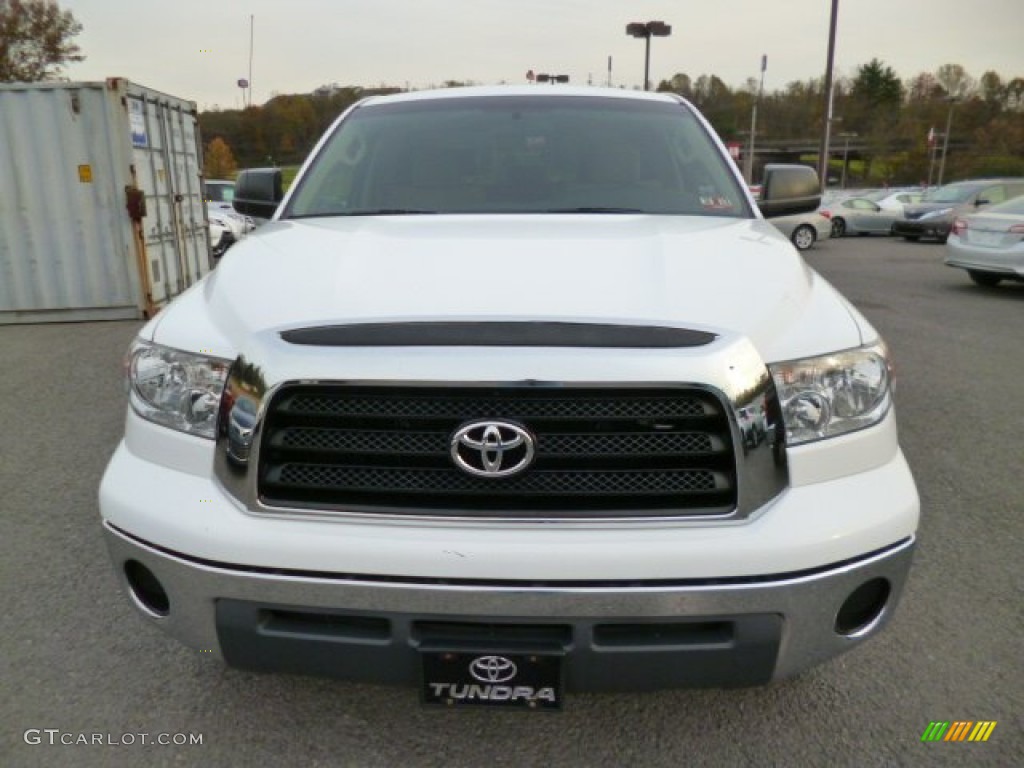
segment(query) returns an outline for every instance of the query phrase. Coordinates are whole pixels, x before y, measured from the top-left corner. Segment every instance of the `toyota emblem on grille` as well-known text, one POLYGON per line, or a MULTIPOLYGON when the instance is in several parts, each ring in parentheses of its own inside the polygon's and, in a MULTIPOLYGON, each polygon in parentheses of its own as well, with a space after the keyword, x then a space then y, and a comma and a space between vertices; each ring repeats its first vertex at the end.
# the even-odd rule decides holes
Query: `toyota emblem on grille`
POLYGON ((535 439, 525 428, 510 422, 498 421, 475 421, 463 425, 454 432, 450 442, 450 452, 453 460, 459 468, 475 476, 494 478, 509 477, 525 470, 533 461, 535 450, 535 439))
POLYGON ((506 657, 493 655, 477 657, 469 664, 469 673, 477 680, 484 683, 501 683, 506 682, 514 678, 517 672, 517 667, 515 663, 506 657))

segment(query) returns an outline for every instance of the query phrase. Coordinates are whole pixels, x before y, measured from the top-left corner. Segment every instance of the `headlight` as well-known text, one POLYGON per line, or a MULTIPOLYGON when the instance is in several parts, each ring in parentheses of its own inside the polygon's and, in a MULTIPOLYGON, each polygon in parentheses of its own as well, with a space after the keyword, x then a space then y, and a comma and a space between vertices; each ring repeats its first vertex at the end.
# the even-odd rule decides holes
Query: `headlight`
POLYGON ((213 439, 215 435, 218 409, 230 363, 221 359, 192 354, 137 339, 128 353, 127 376, 131 405, 139 415, 158 424, 190 434, 213 439))
POLYGON ((954 209, 950 207, 951 208, 945 208, 928 212, 924 214, 919 218, 923 219, 930 219, 950 215, 954 209))
POLYGON ((891 404, 891 373, 884 344, 878 344, 818 357, 769 365, 782 407, 788 445, 796 445, 851 432, 876 424, 885 416, 891 404))

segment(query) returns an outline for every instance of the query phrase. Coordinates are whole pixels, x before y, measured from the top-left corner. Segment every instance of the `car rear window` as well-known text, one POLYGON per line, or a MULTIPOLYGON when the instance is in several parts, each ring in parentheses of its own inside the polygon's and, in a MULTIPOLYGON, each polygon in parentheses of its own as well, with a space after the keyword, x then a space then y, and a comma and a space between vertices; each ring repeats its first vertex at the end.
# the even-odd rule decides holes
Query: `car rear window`
POLYGON ((346 118, 317 155, 309 171, 302 178, 283 217, 439 213, 638 213, 752 217, 744 194, 727 160, 690 109, 683 104, 604 97, 483 96, 434 99, 362 106, 346 118))
POLYGON ((993 206, 984 211, 988 213, 1013 214, 1024 215, 1024 196, 1018 196, 999 204, 993 206))
POLYGON ((206 186, 206 200, 212 202, 232 202, 234 194, 234 186, 231 184, 208 184, 206 186))

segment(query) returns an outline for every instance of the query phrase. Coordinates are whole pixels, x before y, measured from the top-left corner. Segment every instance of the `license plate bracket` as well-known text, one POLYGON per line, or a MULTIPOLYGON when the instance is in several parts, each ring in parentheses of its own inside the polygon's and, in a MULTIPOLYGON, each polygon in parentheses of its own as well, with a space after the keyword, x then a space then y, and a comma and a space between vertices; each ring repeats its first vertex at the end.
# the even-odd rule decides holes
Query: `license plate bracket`
POLYGON ((558 710, 562 708, 564 692, 562 662, 563 654, 548 651, 528 652, 518 651, 449 649, 421 649, 421 666, 422 672, 421 699, 424 705, 454 708, 494 708, 540 710, 558 710))

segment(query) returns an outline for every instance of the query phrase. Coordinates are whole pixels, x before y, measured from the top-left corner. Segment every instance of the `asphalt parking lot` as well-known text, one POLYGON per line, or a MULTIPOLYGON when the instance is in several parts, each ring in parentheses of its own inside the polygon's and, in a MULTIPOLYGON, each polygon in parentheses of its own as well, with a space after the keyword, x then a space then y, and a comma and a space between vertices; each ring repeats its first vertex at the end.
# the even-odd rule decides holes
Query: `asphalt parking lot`
POLYGON ((0 766, 329 765, 374 766, 583 765, 587 766, 780 765, 1024 765, 1024 494, 1021 489, 1024 430, 1024 283, 987 290, 974 287, 963 272, 942 266, 942 246, 881 238, 852 238, 819 244, 804 257, 861 308, 888 341, 895 357, 901 440, 920 487, 923 515, 917 554, 907 591, 888 631, 853 652, 792 681, 761 689, 672 691, 641 695, 573 695, 561 714, 424 711, 414 691, 235 671, 176 644, 139 618, 115 584, 99 532, 96 490, 104 465, 120 437, 122 422, 121 357, 139 322, 0 327, 0 460, 3 629, 0 650, 3 696, 0 704, 0 766), (921 743, 922 731, 933 720, 997 721, 987 743, 921 743), (200 735, 202 745, 142 745, 141 735, 200 735), (101 735, 105 743, 61 745, 62 734, 101 735), (59 732, 52 746, 46 728, 59 732))

